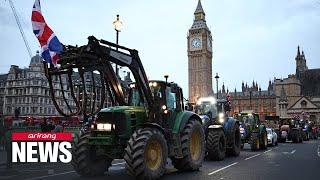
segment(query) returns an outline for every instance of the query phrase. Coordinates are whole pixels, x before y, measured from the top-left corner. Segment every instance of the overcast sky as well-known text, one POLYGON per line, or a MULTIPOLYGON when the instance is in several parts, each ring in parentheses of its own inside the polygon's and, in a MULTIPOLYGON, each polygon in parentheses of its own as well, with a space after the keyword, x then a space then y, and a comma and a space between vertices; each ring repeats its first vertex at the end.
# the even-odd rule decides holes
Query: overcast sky
MULTIPOLYGON (((232 92, 236 86, 239 91, 243 80, 252 83, 253 79, 262 85, 262 89, 266 89, 269 79, 285 77, 295 72, 295 61, 296 49, 299 44, 305 52, 308 68, 320 68, 320 0, 201 0, 206 16, 207 24, 213 35, 213 73, 219 72, 221 84, 223 82, 232 92)), ((42 12, 47 22, 63 44, 80 45, 86 44, 88 35, 94 35, 99 39, 103 38, 109 41, 115 41, 115 32, 112 25, 117 13, 119 14, 124 26, 120 36, 120 44, 138 50, 147 73, 150 79, 162 79, 164 73, 169 73, 169 79, 181 85, 186 94, 188 90, 187 57, 187 33, 193 22, 193 15, 198 0, 107 0, 41 0, 42 12)), ((7 73, 11 64, 18 65, 22 67, 29 65, 30 59, 22 39, 8 2, 1 0, 0 5, 0 73, 7 73)), ((39 49, 39 43, 33 35, 30 18, 34 0, 12 0, 14 3, 33 53, 39 49)))

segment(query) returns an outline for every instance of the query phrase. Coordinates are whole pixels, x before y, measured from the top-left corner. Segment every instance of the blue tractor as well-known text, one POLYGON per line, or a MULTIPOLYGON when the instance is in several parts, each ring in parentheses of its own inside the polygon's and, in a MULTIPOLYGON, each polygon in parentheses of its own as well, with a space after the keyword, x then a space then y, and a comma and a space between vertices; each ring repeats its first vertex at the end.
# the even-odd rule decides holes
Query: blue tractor
POLYGON ((206 154, 208 159, 212 160, 216 160, 220 161, 224 159, 226 155, 233 156, 239 156, 240 152, 241 139, 239 125, 239 121, 229 116, 230 106, 228 106, 227 100, 217 100, 213 97, 203 97, 199 98, 195 107, 195 112, 201 116, 203 124, 205 130, 206 140, 206 154))

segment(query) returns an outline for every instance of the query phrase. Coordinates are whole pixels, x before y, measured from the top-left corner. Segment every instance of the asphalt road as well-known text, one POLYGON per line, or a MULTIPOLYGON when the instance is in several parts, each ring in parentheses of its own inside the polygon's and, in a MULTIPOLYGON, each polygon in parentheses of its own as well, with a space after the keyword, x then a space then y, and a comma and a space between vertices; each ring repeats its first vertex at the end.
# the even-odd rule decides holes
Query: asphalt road
MULTIPOLYGON (((263 151, 251 152, 249 146, 245 146, 239 157, 229 157, 222 161, 205 161, 199 171, 193 172, 178 172, 169 164, 167 168, 167 173, 160 179, 165 180, 174 180, 181 179, 185 180, 190 179, 205 180, 210 179, 225 180, 229 179, 244 180, 281 180, 288 179, 293 180, 310 179, 320 179, 320 140, 313 140, 299 144, 294 144, 290 143, 280 144, 276 147, 270 147, 266 150, 263 151)), ((71 165, 58 163, 50 164, 43 163, 41 164, 16 164, 13 169, 9 171, 4 169, 3 167, 0 167, 0 179, 26 179, 30 180, 43 179, 53 180, 60 179, 70 179, 74 180, 87 179, 81 177, 72 169, 71 165)), ((134 179, 126 174, 123 160, 115 160, 113 165, 103 177, 99 177, 94 179, 105 179, 116 180, 134 179)))

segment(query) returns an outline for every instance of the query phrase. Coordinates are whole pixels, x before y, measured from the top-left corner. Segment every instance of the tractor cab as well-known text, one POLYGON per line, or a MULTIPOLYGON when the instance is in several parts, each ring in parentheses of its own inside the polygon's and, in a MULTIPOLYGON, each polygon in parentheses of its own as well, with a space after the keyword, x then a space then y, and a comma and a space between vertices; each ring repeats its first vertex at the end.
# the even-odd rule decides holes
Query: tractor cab
POLYGON ((254 113, 251 111, 242 111, 242 112, 238 114, 238 119, 240 122, 240 124, 248 127, 252 127, 254 128, 256 126, 260 125, 259 115, 254 113))
MULTIPOLYGON (((156 121, 159 122, 164 125, 166 124, 166 121, 163 119, 174 118, 176 114, 184 110, 183 105, 183 98, 182 89, 175 83, 167 83, 163 81, 149 81, 149 87, 150 87, 153 98, 156 105, 155 116, 156 121)), ((136 83, 132 83, 129 85, 130 91, 129 89, 128 104, 130 106, 140 106, 145 107, 145 100, 140 97, 139 89, 136 87, 136 83)))
POLYGON ((220 99, 216 100, 216 98, 212 97, 202 97, 200 98, 199 98, 195 107, 195 112, 200 115, 203 121, 203 123, 205 126, 211 124, 221 124, 225 122, 225 116, 226 118, 225 109, 225 105, 227 101, 225 100, 220 99))

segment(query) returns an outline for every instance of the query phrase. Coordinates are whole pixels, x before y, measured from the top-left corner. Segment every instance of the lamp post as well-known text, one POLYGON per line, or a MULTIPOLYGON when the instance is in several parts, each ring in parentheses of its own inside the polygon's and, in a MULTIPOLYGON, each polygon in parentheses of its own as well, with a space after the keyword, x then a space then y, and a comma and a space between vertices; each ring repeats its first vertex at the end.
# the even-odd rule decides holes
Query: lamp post
POLYGON ((216 92, 217 99, 217 101, 219 97, 218 90, 218 80, 220 77, 219 78, 218 74, 217 72, 215 77, 214 77, 216 80, 216 86, 217 94, 216 92))
MULTIPOLYGON (((122 23, 119 19, 119 13, 116 17, 116 19, 113 23, 114 28, 116 32, 116 43, 118 46, 119 40, 119 32, 120 32, 122 27, 122 23)), ((117 63, 116 66, 116 75, 119 76, 118 67, 117 63)), ((118 50, 118 47, 115 49, 118 50)))
POLYGON ((167 85, 167 81, 169 76, 168 74, 165 74, 164 77, 166 79, 166 83, 167 85))

